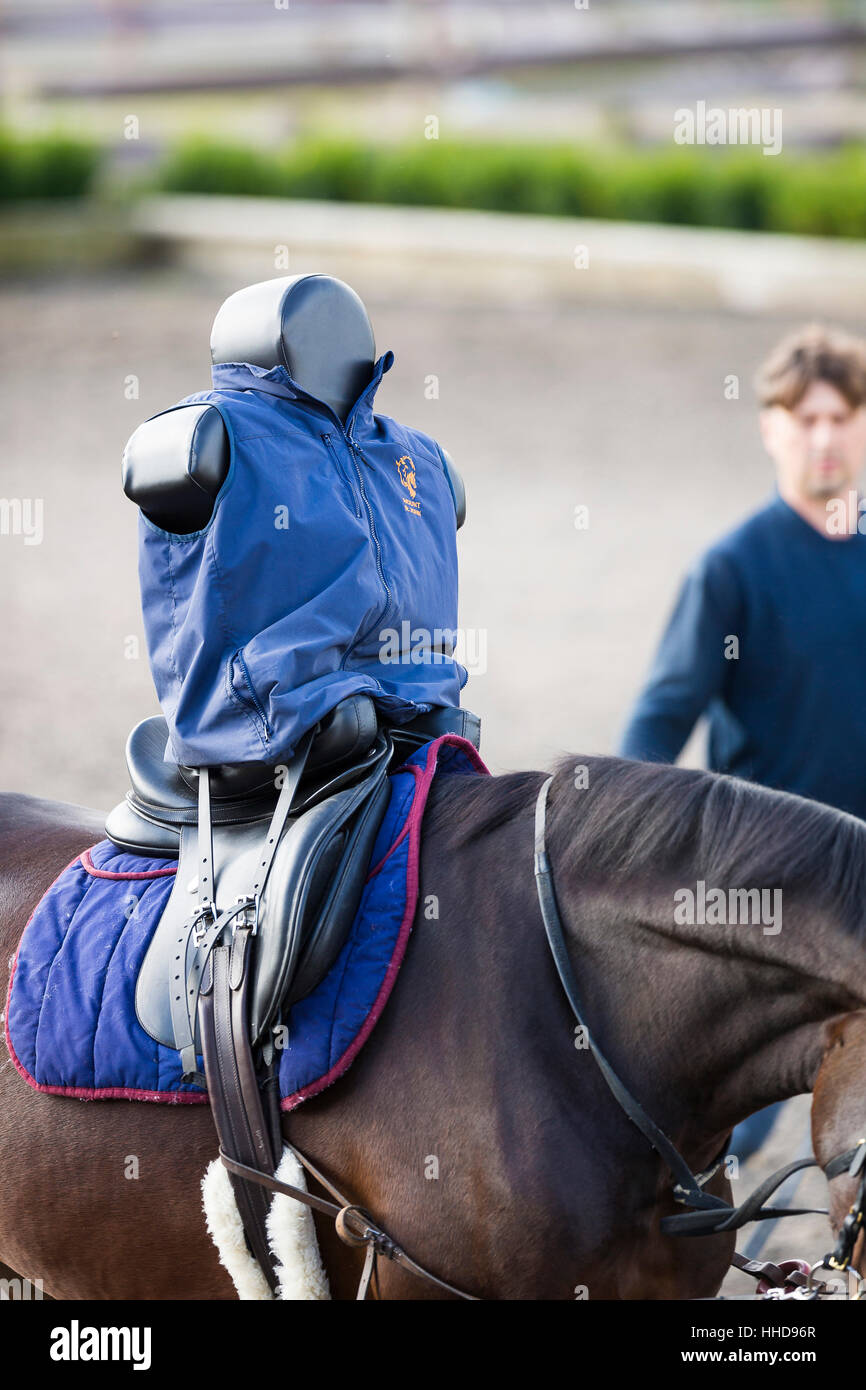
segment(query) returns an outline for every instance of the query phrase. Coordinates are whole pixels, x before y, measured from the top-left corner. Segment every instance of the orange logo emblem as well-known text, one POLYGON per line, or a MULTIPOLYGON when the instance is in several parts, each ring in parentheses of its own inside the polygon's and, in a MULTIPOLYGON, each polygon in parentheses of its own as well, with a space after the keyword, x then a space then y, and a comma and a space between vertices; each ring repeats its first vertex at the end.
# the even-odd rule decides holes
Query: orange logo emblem
POLYGON ((409 496, 403 498, 404 508, 409 514, 420 515, 421 511, 420 504, 417 500, 417 478, 415 465, 410 456, 405 455, 395 461, 401 481, 409 496))

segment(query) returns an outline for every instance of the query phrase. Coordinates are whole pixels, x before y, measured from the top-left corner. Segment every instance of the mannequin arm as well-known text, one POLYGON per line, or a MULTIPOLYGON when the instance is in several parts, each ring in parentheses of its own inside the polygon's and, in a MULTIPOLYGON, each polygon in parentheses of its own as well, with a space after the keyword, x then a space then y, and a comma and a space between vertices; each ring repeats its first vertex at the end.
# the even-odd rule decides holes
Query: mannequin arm
POLYGON ((187 534, 203 529, 212 517, 214 501, 228 473, 231 455, 230 442, 222 417, 217 409, 205 403, 182 406, 146 420, 132 435, 123 453, 123 491, 155 525, 174 534, 187 534))

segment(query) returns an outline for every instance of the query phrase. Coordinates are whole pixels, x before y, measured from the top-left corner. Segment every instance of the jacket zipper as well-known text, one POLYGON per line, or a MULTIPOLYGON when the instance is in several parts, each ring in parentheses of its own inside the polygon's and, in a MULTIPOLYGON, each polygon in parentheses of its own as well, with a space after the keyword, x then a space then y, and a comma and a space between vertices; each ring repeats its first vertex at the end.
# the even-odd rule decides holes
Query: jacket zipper
POLYGON ((360 519, 362 514, 354 489, 340 462, 330 433, 323 433, 321 437, 334 458, 335 464, 344 483, 351 495, 355 516, 360 519))
POLYGON ((380 579, 387 596, 387 604, 385 610, 377 622, 381 621, 390 609, 392 598, 391 591, 387 583, 383 569, 381 548, 374 521, 372 509, 366 491, 361 470, 353 456, 353 461, 360 488, 361 494, 367 510, 370 529, 376 552, 376 564, 380 579))
MULTIPOLYGON (((356 453, 361 454, 368 466, 372 468, 372 464, 365 457, 361 448, 352 437, 355 420, 354 415, 350 422, 348 431, 333 411, 322 403, 314 402, 318 407, 328 412, 336 422, 350 450, 364 505, 366 509, 371 537, 374 543, 377 572, 387 597, 385 608, 370 629, 359 637, 356 641, 361 642, 387 615, 393 603, 393 596, 384 574, 381 547, 376 529, 371 506, 364 484, 362 475, 355 458, 356 453)), ((333 447, 331 434, 321 435, 329 448, 333 447)), ((335 458, 337 450, 333 450, 335 458)))
POLYGON ((355 423, 355 416, 353 416, 350 422, 348 432, 344 432, 351 447, 362 459, 366 463, 368 467, 372 469, 373 465, 367 457, 362 448, 354 439, 352 433, 355 423))
MULTIPOLYGON (((349 447, 362 498, 366 509, 371 536, 374 544, 377 571, 387 597, 385 609, 368 631, 372 631, 383 620, 390 610, 393 600, 392 593, 385 577, 382 559, 381 545, 377 534, 371 505, 365 487, 363 477, 355 456, 359 454, 364 458, 363 452, 351 435, 355 421, 353 416, 348 431, 340 424, 342 434, 349 447)), ((369 634, 365 632, 358 639, 359 643, 369 634)), ((373 466, 365 459, 369 467, 373 466)))

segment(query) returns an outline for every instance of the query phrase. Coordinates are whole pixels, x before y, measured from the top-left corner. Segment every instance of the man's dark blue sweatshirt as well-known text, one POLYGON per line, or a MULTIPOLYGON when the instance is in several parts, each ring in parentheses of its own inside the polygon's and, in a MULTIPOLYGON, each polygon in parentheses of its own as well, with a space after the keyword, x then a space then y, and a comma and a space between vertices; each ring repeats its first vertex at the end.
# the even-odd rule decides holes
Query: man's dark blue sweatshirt
POLYGON ((778 496, 713 546, 696 562, 683 584, 648 679, 623 737, 622 756, 645 761, 675 762, 699 715, 709 716, 709 768, 819 800, 866 819, 866 534, 831 539, 823 536, 778 496), (739 639, 739 658, 729 659, 732 638, 739 639))

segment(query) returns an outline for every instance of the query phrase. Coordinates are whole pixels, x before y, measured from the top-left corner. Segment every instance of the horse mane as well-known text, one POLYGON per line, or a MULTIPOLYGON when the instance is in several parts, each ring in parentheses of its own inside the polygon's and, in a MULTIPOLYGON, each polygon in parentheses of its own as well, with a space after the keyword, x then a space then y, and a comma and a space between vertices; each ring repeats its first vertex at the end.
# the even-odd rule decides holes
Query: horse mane
POLYGON ((800 889, 822 905, 851 933, 866 940, 866 821, 806 798, 730 776, 665 764, 644 763, 613 757, 567 757, 557 760, 551 792, 551 846, 592 867, 593 874, 631 874, 668 865, 674 873, 686 862, 711 886, 775 886, 800 889), (586 768, 586 790, 577 790, 574 779, 578 769, 586 768))
POLYGON ((425 812, 425 833, 432 830, 447 834, 462 844, 469 844, 488 835, 526 810, 545 775, 539 772, 523 771, 492 776, 445 775, 434 779, 425 812))
MULTIPOLYGON (((801 889, 826 908, 845 929, 866 941, 866 821, 817 802, 725 775, 659 763, 642 763, 611 756, 568 755, 556 760, 549 797, 548 848, 554 863, 567 855, 571 868, 583 866, 594 876, 636 875, 668 865, 681 874, 684 861, 699 868, 699 876, 712 886, 776 886, 801 889)), ((534 771, 479 778, 444 777, 433 783, 428 825, 447 829, 464 844, 480 839, 520 815, 527 815, 528 861, 531 865, 532 815, 536 794, 545 774, 534 771)))

